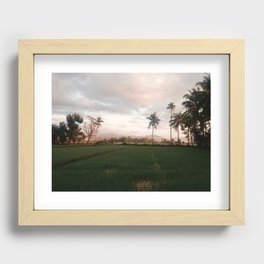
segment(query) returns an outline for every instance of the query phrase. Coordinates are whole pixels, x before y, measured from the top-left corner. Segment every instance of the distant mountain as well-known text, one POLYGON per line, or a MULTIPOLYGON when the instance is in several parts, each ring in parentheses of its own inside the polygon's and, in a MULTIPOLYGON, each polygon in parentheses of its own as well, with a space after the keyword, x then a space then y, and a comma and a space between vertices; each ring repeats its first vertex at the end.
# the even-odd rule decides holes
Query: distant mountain
MULTIPOLYGON (((121 135, 113 133, 102 133, 98 134, 96 138, 98 139, 96 140, 109 139, 114 137, 115 138, 119 138, 124 136, 125 135, 121 135)), ((139 136, 130 135, 126 135, 125 137, 138 138, 145 138, 152 139, 152 136, 151 135, 139 136)), ((158 142, 159 142, 164 138, 159 136, 158 136, 154 135, 154 140, 158 142)))
POLYGON ((97 139, 100 139, 98 140, 103 139, 108 139, 113 137, 117 137, 117 138, 122 136, 114 133, 100 133, 97 135, 97 139))
MULTIPOLYGON (((158 136, 154 135, 153 137, 155 141, 159 142, 164 138, 159 136, 158 136)), ((148 135, 144 136, 145 138, 152 139, 152 136, 151 135, 148 135)))

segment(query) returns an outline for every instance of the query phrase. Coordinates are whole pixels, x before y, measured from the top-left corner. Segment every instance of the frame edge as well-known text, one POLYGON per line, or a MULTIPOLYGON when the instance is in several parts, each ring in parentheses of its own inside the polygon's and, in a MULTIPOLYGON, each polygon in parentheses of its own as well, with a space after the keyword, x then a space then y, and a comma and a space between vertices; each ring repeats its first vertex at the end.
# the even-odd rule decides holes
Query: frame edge
POLYGON ((239 221, 241 225, 245 225, 244 198, 244 50, 245 44, 244 40, 241 40, 238 46, 234 49, 230 55, 230 124, 230 175, 233 177, 230 177, 230 210, 239 221))
POLYGON ((34 88, 33 84, 34 76, 34 57, 32 52, 26 47, 22 41, 17 42, 19 46, 18 67, 19 76, 18 87, 18 100, 19 104, 18 111, 19 120, 18 129, 18 159, 19 163, 18 170, 18 211, 18 225, 22 224, 28 216, 32 214, 34 201, 33 200, 34 189, 33 185, 34 173, 34 144, 33 140, 34 136, 34 88))
POLYGON ((18 178, 19 202, 18 224, 23 226, 34 225, 60 225, 125 226, 139 226, 200 225, 244 225, 244 119, 244 40, 170 40, 166 39, 156 40, 147 39, 139 40, 117 40, 102 40, 19 40, 19 47, 19 146, 19 173, 18 178), (34 204, 34 54, 91 54, 190 54, 230 54, 230 60, 230 166, 230 210, 225 211, 126 211, 34 211, 34 204), (133 223, 130 217, 136 217, 133 223), (154 224, 152 217, 157 217, 154 224), (92 215, 96 219, 91 219, 92 215))

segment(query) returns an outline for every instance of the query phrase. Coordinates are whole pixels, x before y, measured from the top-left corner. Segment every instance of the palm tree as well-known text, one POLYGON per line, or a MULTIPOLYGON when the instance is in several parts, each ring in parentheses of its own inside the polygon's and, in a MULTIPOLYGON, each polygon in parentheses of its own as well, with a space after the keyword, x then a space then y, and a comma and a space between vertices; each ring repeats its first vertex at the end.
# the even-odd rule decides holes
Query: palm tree
POLYGON ((152 113, 149 117, 145 118, 149 120, 148 130, 151 126, 152 128, 152 145, 153 143, 154 129, 157 129, 158 126, 160 121, 161 121, 158 117, 155 111, 154 113, 152 113))
POLYGON ((189 130, 194 137, 196 143, 201 146, 210 146, 210 133, 211 129, 210 112, 210 92, 211 86, 210 75, 206 74, 201 82, 196 83, 195 88, 189 91, 189 93, 184 95, 185 100, 182 104, 185 110, 185 115, 188 115, 187 121, 184 117, 183 122, 185 127, 188 128, 189 126, 189 130))
POLYGON ((210 110, 211 92, 211 81, 210 76, 211 75, 207 74, 203 77, 203 81, 196 83, 196 87, 199 89, 200 93, 200 102, 202 111, 201 112, 202 117, 205 123, 208 123, 206 122, 210 121, 210 110))
POLYGON ((177 131, 178 137, 178 142, 180 142, 179 133, 180 126, 182 121, 182 114, 180 113, 174 113, 172 116, 171 120, 170 121, 170 127, 175 129, 177 131))
MULTIPOLYGON (((170 121, 171 121, 174 110, 176 106, 173 102, 170 102, 167 107, 167 109, 171 110, 170 111, 170 115, 171 113, 170 117, 170 121)), ((170 125, 170 140, 172 144, 172 129, 170 125)))
POLYGON ((191 130, 193 126, 193 121, 194 123, 191 113, 190 113, 187 111, 186 111, 182 114, 181 119, 181 129, 184 130, 184 133, 186 136, 188 144, 189 146, 190 142, 191 130))

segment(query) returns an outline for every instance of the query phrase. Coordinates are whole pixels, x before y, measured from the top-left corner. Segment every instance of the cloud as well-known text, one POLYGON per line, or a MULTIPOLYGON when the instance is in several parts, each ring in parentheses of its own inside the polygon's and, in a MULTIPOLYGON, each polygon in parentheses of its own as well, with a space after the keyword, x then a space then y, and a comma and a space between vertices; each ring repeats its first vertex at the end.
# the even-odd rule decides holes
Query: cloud
POLYGON ((169 116, 165 106, 171 101, 176 104, 176 110, 180 111, 182 108, 181 104, 183 95, 187 93, 189 89, 193 88, 196 82, 201 81, 204 75, 203 73, 53 73, 52 84, 52 100, 53 122, 60 120, 69 113, 78 112, 84 115, 104 116, 108 122, 104 123, 104 128, 126 133, 130 130, 139 131, 138 133, 146 133, 146 117, 153 112, 157 112, 162 121, 160 125, 160 130, 167 130, 169 116))

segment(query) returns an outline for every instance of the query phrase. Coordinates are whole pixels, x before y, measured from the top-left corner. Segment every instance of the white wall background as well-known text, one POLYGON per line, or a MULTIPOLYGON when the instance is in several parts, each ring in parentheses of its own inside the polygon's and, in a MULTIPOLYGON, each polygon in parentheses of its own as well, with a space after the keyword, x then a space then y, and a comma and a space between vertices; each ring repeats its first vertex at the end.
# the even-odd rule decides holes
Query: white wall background
POLYGON ((263 80, 264 58, 263 54, 264 42, 263 26, 264 21, 262 0, 233 1, 227 0, 217 1, 203 0, 179 1, 173 0, 151 1, 135 0, 131 1, 117 0, 106 1, 92 0, 59 1, 10 0, 1 2, 0 13, 0 73, 0 114, 0 147, 1 163, 0 188, 0 263, 84 263, 207 263, 263 263, 264 227, 264 191, 263 152, 264 146, 262 138, 263 128, 263 99, 264 93, 263 80), (52 227, 17 227, 17 76, 17 42, 18 38, 246 38, 246 44, 246 226, 226 228, 219 227, 204 227, 126 228, 52 227))

